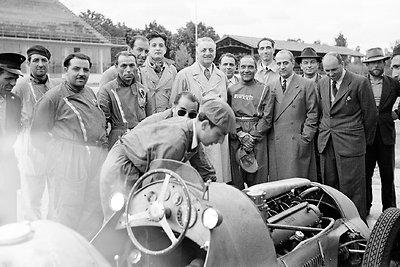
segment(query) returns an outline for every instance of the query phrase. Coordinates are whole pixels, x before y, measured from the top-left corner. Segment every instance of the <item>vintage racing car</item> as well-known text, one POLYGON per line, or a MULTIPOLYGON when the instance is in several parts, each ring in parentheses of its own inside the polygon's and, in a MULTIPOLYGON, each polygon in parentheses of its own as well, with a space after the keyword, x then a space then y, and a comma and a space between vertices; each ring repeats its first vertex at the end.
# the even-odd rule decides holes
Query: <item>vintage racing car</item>
POLYGON ((231 186, 220 183, 204 183, 197 171, 187 164, 170 160, 158 160, 153 162, 151 169, 138 180, 127 197, 117 192, 110 201, 110 205, 116 211, 91 242, 104 257, 114 266, 400 266, 400 211, 394 208, 386 210, 380 217, 371 233, 365 222, 360 219, 356 208, 350 199, 334 188, 301 178, 296 178, 256 185, 241 191, 231 186))
POLYGON ((112 266, 300 266, 400 266, 400 211, 394 208, 386 210, 380 217, 371 233, 365 222, 361 220, 353 203, 342 193, 330 187, 301 178, 296 178, 256 185, 241 191, 231 186, 220 183, 204 183, 197 171, 187 164, 169 160, 158 160, 153 162, 150 170, 140 178, 126 197, 118 193, 112 197, 110 204, 116 211, 91 242, 112 266))

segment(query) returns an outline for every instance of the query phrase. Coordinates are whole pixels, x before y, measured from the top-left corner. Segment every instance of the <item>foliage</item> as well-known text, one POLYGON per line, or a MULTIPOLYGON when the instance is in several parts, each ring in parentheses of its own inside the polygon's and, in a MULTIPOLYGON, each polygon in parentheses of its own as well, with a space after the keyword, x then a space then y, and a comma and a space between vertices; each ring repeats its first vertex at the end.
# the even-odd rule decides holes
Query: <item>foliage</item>
MULTIPOLYGON (((187 22, 186 27, 182 27, 178 29, 176 34, 173 35, 173 39, 171 45, 171 50, 176 51, 178 50, 181 44, 182 44, 186 47, 188 52, 193 60, 195 57, 195 52, 196 48, 195 41, 195 24, 192 22, 187 22)), ((209 37, 215 41, 219 40, 219 36, 211 26, 206 26, 202 21, 197 25, 198 38, 205 37, 209 37)))
POLYGON ((84 20, 90 25, 106 37, 112 36, 115 37, 123 37, 125 36, 125 32, 130 29, 130 28, 125 25, 124 23, 120 23, 114 24, 111 19, 107 18, 103 14, 92 11, 88 9, 87 11, 83 12, 81 12, 79 16, 84 20))
POLYGON ((335 46, 346 47, 347 47, 348 43, 347 42, 347 37, 346 39, 341 31, 337 37, 335 37, 335 46))
POLYGON ((185 45, 183 44, 184 43, 180 44, 178 49, 176 50, 175 57, 175 65, 178 71, 192 64, 193 62, 193 60, 188 51, 185 45))
POLYGON ((318 44, 321 45, 321 40, 318 40, 314 41, 314 44, 318 44))
POLYGON ((288 42, 292 42, 305 43, 303 42, 305 41, 300 38, 288 38, 287 40, 288 42))

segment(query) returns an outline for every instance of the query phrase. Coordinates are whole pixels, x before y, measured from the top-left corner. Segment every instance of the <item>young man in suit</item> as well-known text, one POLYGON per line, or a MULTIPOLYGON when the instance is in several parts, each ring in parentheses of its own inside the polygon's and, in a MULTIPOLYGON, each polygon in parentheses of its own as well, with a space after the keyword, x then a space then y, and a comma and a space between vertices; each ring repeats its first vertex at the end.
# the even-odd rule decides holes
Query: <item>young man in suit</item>
POLYGON ((315 83, 308 79, 303 78, 293 72, 295 60, 292 52, 283 50, 277 53, 275 60, 277 65, 280 78, 271 83, 267 83, 267 90, 271 90, 271 93, 276 95, 273 120, 273 126, 268 136, 269 164, 269 180, 274 181, 288 178, 301 177, 316 181, 316 167, 314 153, 314 143, 313 139, 317 130, 318 114, 318 107, 317 96, 315 88, 315 83))
POLYGON ((376 163, 378 163, 381 181, 381 190, 382 210, 392 207, 396 207, 396 199, 394 183, 395 153, 395 141, 396 135, 395 130, 394 119, 398 118, 397 111, 392 115, 393 106, 400 95, 400 83, 396 80, 384 74, 385 61, 390 57, 385 56, 381 48, 372 48, 367 50, 365 63, 369 72, 368 78, 371 85, 375 100, 377 110, 379 114, 378 121, 373 143, 367 146, 365 162, 366 166, 367 209, 367 215, 372 205, 372 178, 376 163))
POLYGON ((321 112, 322 112, 319 126, 318 149, 321 154, 321 171, 323 183, 333 187, 339 190, 346 195, 353 201, 357 208, 361 218, 365 220, 366 216, 365 162, 366 145, 373 142, 377 119, 377 110, 372 90, 367 78, 352 73, 344 69, 344 64, 340 55, 334 52, 330 52, 324 56, 322 63, 327 76, 323 77, 318 83, 318 90, 320 99, 319 103, 321 112))

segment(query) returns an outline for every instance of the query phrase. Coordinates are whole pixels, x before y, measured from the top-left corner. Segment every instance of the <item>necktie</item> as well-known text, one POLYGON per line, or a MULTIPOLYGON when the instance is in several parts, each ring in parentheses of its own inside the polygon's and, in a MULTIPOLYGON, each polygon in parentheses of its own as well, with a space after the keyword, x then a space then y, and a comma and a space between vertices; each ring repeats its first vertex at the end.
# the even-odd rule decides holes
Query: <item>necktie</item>
POLYGON ((337 92, 338 91, 336 86, 337 82, 335 81, 333 81, 332 84, 332 93, 334 97, 336 96, 337 92))
POLYGON ((286 79, 284 79, 282 85, 282 89, 283 93, 285 93, 286 87, 287 83, 286 85, 287 82, 286 79))
POLYGON ((210 71, 207 67, 206 69, 205 67, 204 74, 208 81, 210 79, 211 75, 210 71))

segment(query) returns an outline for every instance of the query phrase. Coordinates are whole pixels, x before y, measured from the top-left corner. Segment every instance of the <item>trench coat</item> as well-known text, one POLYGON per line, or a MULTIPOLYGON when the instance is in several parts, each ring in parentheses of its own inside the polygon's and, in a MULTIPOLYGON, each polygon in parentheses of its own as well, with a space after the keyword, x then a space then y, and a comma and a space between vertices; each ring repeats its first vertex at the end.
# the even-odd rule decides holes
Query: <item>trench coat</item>
POLYGON ((318 83, 318 89, 320 100, 320 109, 322 113, 320 119, 318 141, 318 149, 321 154, 321 169, 323 181, 325 179, 325 157, 327 145, 331 140, 337 160, 336 170, 326 170, 329 172, 337 172, 339 185, 337 189, 349 197, 355 204, 360 214, 361 218, 365 218, 366 213, 365 163, 366 145, 372 144, 374 140, 378 115, 375 99, 368 79, 362 76, 346 71, 335 98, 331 104, 331 81, 329 77, 323 77, 318 83))
MULTIPOLYGON (((217 68, 214 64, 212 66, 213 70, 209 80, 205 77, 199 62, 195 61, 192 65, 181 70, 177 75, 172 90, 170 100, 171 106, 178 93, 179 94, 183 91, 188 91, 195 95, 201 103, 202 103, 210 99, 222 99, 227 102, 227 91, 228 81, 225 74, 217 68)), ((216 171, 218 182, 231 182, 231 176, 229 152, 228 138, 227 136, 222 144, 215 144, 204 148, 207 156, 213 164, 216 171)))
MULTIPOLYGON (((160 78, 151 65, 148 56, 144 65, 140 70, 143 85, 149 90, 150 94, 150 99, 152 102, 153 109, 153 113, 160 112, 165 110, 171 107, 170 101, 170 97, 173 83, 177 74, 176 68, 172 65, 172 61, 167 59, 164 60, 164 68, 160 78)), ((174 100, 172 98, 172 103, 174 100)))
POLYGON ((269 181, 274 181, 283 179, 296 177, 307 178, 316 182, 316 170, 314 143, 313 139, 317 130, 318 118, 318 107, 317 96, 314 81, 305 79, 295 73, 284 94, 282 90, 280 78, 271 83, 267 84, 267 88, 275 93, 275 102, 273 126, 268 135, 269 165, 270 169, 269 174, 269 181))

